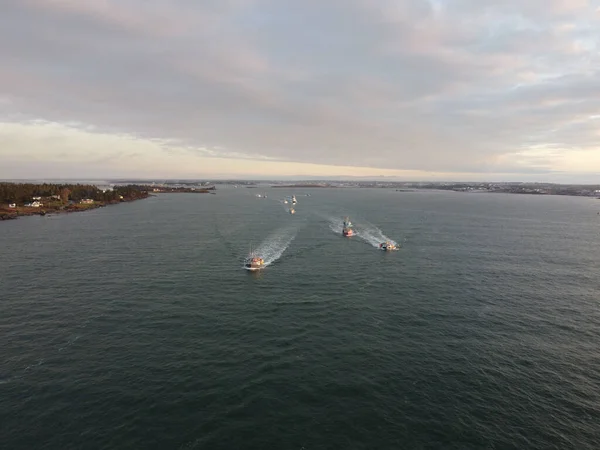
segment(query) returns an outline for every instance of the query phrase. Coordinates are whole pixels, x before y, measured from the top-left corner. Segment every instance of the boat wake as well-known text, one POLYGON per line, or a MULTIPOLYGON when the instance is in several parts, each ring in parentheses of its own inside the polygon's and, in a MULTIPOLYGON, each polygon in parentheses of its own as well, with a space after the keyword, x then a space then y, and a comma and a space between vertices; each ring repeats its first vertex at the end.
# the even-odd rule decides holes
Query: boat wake
POLYGON ((287 203, 282 199, 283 200, 279 200, 278 202, 281 206, 286 212, 289 212, 289 209, 293 207, 293 206, 289 200, 287 203))
POLYGON ((328 223, 330 230, 336 234, 342 234, 343 224, 343 220, 339 217, 326 216, 325 219, 328 223))
POLYGON ((292 228, 286 228, 278 230, 271 235, 257 247, 256 247, 254 251, 258 256, 262 257, 265 263, 264 266, 269 266, 279 259, 280 259, 283 254, 297 235, 298 229, 294 227, 292 228))
POLYGON ((360 233, 357 233, 360 238, 366 242, 370 244, 376 248, 379 248, 380 244, 388 241, 392 243, 396 246, 398 246, 398 243, 384 234, 379 228, 372 224, 371 223, 361 224, 360 230, 361 229, 360 233))

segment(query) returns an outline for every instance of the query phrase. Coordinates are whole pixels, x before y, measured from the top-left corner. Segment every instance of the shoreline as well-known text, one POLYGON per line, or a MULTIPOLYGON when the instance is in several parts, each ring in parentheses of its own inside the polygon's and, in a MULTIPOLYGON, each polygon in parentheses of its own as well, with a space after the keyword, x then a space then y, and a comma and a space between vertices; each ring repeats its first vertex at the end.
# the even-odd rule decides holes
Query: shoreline
POLYGON ((103 189, 95 185, 71 184, 46 184, 0 182, 0 221, 14 220, 20 217, 33 216, 42 216, 87 211, 113 205, 135 201, 162 194, 188 193, 216 195, 216 186, 191 187, 179 186, 175 187, 150 185, 116 185, 112 187, 103 189))
POLYGON ((449 192, 463 194, 496 194, 519 195, 545 196, 560 197, 571 197, 597 199, 600 200, 597 194, 583 194, 575 192, 538 192, 502 190, 483 190, 449 189, 445 189, 441 187, 400 188, 386 186, 348 186, 326 185, 271 185, 270 188, 307 189, 313 188, 324 189, 367 189, 386 190, 403 193, 434 192, 449 192))
POLYGON ((143 197, 139 197, 114 201, 100 202, 92 204, 77 204, 58 207, 27 207, 23 206, 14 208, 10 208, 0 207, 0 222, 6 221, 15 220, 21 217, 40 216, 50 216, 60 214, 65 214, 90 211, 108 206, 112 206, 124 203, 132 202, 149 198, 151 195, 143 197))

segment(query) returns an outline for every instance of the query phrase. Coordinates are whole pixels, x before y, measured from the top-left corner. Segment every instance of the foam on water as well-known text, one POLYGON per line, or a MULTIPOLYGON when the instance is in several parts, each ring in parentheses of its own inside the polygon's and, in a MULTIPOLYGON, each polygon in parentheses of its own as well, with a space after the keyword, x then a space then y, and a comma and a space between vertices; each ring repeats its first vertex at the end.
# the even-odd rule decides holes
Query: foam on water
POLYGON ((357 235, 366 242, 377 248, 378 248, 381 243, 389 241, 397 246, 398 243, 384 234, 381 229, 374 225, 367 222, 361 224, 360 228, 361 232, 357 235))
POLYGON ((323 217, 328 223, 328 225, 331 231, 337 234, 341 234, 342 233, 343 225, 343 219, 339 217, 334 217, 329 215, 323 216, 321 214, 317 214, 323 217))
POLYGON ((296 236, 298 230, 297 227, 287 227, 278 230, 273 233, 255 249, 255 253, 264 259, 265 263, 265 266, 269 266, 280 258, 289 246, 296 236))

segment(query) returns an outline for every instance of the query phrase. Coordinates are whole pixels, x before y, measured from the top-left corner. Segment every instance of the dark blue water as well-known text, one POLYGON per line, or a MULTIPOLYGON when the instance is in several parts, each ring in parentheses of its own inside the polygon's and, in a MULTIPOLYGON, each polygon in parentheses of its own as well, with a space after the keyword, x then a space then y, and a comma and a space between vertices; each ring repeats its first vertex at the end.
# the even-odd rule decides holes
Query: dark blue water
POLYGON ((519 449, 598 449, 600 441, 600 202, 591 199, 484 194, 313 189, 309 198, 297 189, 297 213, 291 216, 278 200, 292 191, 266 188, 268 199, 255 198, 256 190, 228 188, 213 195, 173 194, 77 214, 26 218, 0 224, 0 447, 8 449, 519 449), (251 242, 270 264, 262 273, 252 274, 241 268, 251 242), (351 239, 340 237, 342 216, 350 215, 359 234, 351 239), (375 247, 385 237, 403 245, 399 252, 383 253, 375 247))

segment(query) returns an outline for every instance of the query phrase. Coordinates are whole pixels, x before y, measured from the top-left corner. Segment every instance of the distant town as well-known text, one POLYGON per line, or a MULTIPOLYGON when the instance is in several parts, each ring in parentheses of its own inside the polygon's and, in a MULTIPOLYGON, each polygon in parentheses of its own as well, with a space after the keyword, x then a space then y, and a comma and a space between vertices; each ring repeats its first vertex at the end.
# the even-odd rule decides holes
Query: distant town
POLYGON ((517 182, 419 182, 377 181, 301 180, 295 182, 276 180, 232 180, 221 180, 199 181, 195 180, 143 181, 127 181, 127 183, 159 186, 152 189, 205 189, 209 186, 224 185, 231 185, 246 188, 264 187, 283 188, 368 188, 393 189, 399 192, 407 192, 421 190, 439 190, 469 193, 495 193, 541 195, 555 195, 589 197, 600 198, 600 184, 594 185, 517 182))

